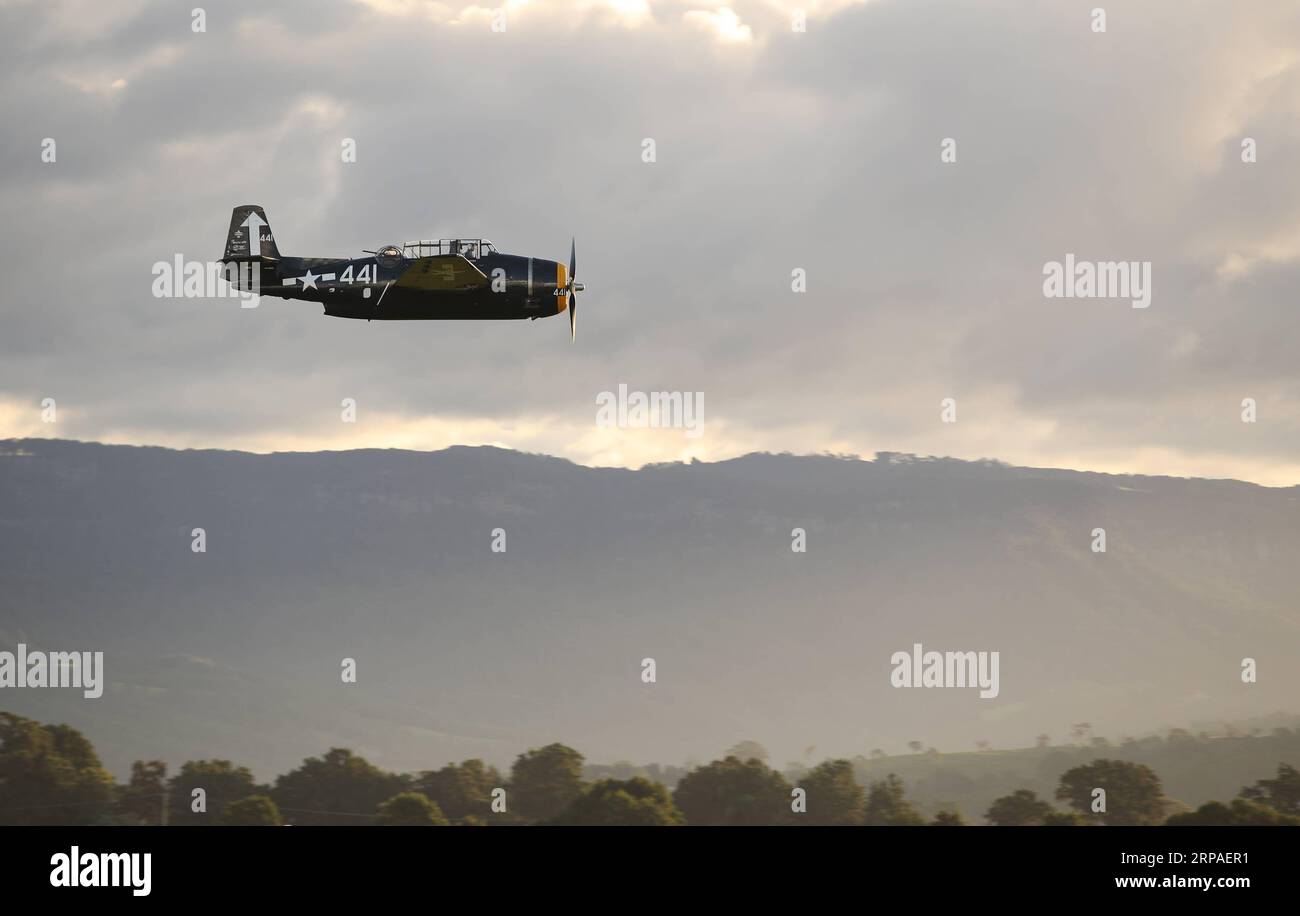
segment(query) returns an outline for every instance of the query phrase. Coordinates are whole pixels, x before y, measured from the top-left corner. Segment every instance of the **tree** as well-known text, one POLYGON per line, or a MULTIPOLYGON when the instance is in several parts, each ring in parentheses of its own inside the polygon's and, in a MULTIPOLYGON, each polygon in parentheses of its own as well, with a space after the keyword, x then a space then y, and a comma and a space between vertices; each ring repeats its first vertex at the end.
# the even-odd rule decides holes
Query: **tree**
POLYGON ((1055 794, 1057 799, 1067 802, 1073 809, 1086 816, 1094 816, 1109 826, 1143 825, 1159 823, 1164 820, 1166 803, 1158 775, 1145 765, 1119 760, 1098 759, 1089 764, 1072 769, 1063 774, 1055 794), (1094 789, 1105 789, 1106 811, 1093 813, 1092 809, 1094 789))
POLYGON ((141 825, 160 825, 166 786, 166 764, 162 761, 133 761, 129 783, 120 789, 118 797, 118 810, 126 822, 141 825))
POLYGON ((985 814, 986 819, 995 826, 1020 826, 1041 825, 1053 810, 1051 805, 1037 796, 1035 792, 1025 789, 1020 789, 1009 795, 996 799, 985 814))
POLYGON ((754 759, 767 763, 769 759, 769 753, 765 747, 756 741, 744 740, 727 750, 723 757, 734 757, 743 761, 754 759))
POLYGON ((1066 812, 1054 810, 1044 816, 1041 822, 1041 826, 1086 826, 1088 823, 1085 818, 1076 812, 1070 811, 1066 812))
POLYGON ((538 822, 552 819, 565 810, 582 791, 583 756, 575 750, 559 743, 554 743, 540 749, 534 749, 518 756, 512 767, 509 797, 515 812, 528 820, 538 822))
POLYGON ((733 756, 690 771, 681 779, 673 795, 676 804, 690 825, 742 826, 770 825, 788 823, 790 819, 791 787, 782 775, 755 758, 743 762, 733 756))
POLYGON ((0 713, 0 823, 11 825, 89 825, 109 814, 115 787, 114 779, 102 766, 89 741, 77 731, 66 725, 47 725, 9 713, 0 713))
POLYGON ((212 825, 220 823, 226 807, 232 802, 258 793, 258 788, 250 771, 227 760, 186 761, 169 783, 169 823, 177 825, 212 825), (203 811, 194 811, 196 789, 203 789, 203 811))
POLYGON ((415 780, 413 788, 423 793, 436 804, 447 818, 454 822, 461 822, 470 817, 486 818, 491 812, 491 791, 505 784, 495 767, 486 766, 481 759, 469 759, 459 765, 451 763, 436 771, 425 771, 415 780))
POLYGON ((906 799, 903 781, 896 775, 890 772, 885 780, 873 782, 870 787, 865 807, 863 823, 869 826, 915 826, 925 824, 924 819, 906 799))
POLYGON ((380 803, 407 788, 405 779, 398 775, 384 772, 350 750, 332 747, 322 758, 307 758, 300 768, 278 777, 272 795, 280 809, 288 814, 292 822, 305 825, 364 824, 374 817, 380 803))
POLYGON ((1167 826, 1227 826, 1232 819, 1232 814, 1228 806, 1221 802, 1211 801, 1202 805, 1196 810, 1173 815, 1165 821, 1167 826))
POLYGON ((914 753, 918 754, 923 750, 924 746, 922 742, 915 740, 908 742, 908 748, 914 753))
POLYGON ((378 805, 377 823, 382 826, 448 826, 449 822, 437 804, 420 792, 411 791, 397 794, 378 805))
POLYGON ((965 826, 966 824, 959 811, 954 808, 946 808, 940 810, 936 813, 935 817, 930 823, 931 826, 965 826))
POLYGON ((865 793, 856 780, 851 762, 843 759, 825 761, 806 774, 800 782, 807 795, 807 812, 797 818, 801 824, 825 826, 860 824, 864 811, 865 793))
POLYGON ((1261 779, 1252 786, 1244 787, 1239 794, 1242 799, 1259 801, 1283 814, 1300 816, 1300 770, 1286 763, 1281 763, 1278 767, 1276 779, 1261 779))
POLYGON ((1235 799, 1228 805, 1215 801, 1208 802, 1194 811, 1171 816, 1165 823, 1169 826, 1300 826, 1300 816, 1285 814, 1261 802, 1240 797, 1235 799))
POLYGON ((565 825, 588 826, 672 826, 685 824, 685 818, 674 803, 666 787, 641 777, 634 777, 628 780, 608 779, 595 782, 579 795, 554 822, 565 825))
POLYGON ((227 804, 218 822, 225 826, 281 826, 283 821, 279 810, 272 799, 265 795, 251 795, 227 804))

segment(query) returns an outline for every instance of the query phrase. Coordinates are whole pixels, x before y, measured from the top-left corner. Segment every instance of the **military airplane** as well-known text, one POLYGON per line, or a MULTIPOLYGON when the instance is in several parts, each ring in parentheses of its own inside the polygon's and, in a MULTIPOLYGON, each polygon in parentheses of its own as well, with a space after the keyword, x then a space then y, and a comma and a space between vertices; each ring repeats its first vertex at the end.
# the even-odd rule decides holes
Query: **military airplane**
POLYGON ((572 243, 569 265, 554 261, 501 253, 485 239, 446 239, 413 241, 365 252, 369 257, 354 259, 281 256, 262 206, 244 205, 233 209, 222 263, 228 279, 239 289, 277 297, 323 303, 325 316, 373 320, 434 320, 535 319, 568 311, 572 338, 576 338, 576 294, 586 288, 576 280, 576 243, 572 243))

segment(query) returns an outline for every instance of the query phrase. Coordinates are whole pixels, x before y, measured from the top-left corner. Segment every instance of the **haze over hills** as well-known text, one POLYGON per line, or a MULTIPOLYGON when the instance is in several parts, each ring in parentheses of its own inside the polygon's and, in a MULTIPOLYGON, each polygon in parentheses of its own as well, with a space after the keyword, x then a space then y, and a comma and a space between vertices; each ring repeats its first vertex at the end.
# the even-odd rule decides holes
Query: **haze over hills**
POLYGON ((881 453, 876 460, 756 454, 729 461, 612 470, 493 448, 271 454, 171 450, 47 440, 0 441, 0 649, 104 650, 108 685, 98 701, 67 690, 5 689, 0 708, 82 729, 118 775, 135 759, 233 758, 266 779, 333 745, 349 746, 390 770, 417 770, 476 755, 503 765, 527 747, 563 740, 596 761, 705 760, 745 737, 760 740, 783 762, 815 744, 818 757, 901 750, 910 739, 944 749, 1031 744, 1039 732, 1057 735, 1079 720, 1110 736, 1173 724, 1295 712, 1300 685, 1300 487, 1043 470, 881 453), (919 642, 928 649, 1000 651, 1000 696, 981 700, 975 690, 893 689, 890 656, 919 642), (358 684, 341 684, 340 661, 357 659, 358 684), (1258 684, 1241 683, 1242 658, 1258 660, 1258 684), (807 554, 791 552, 791 528, 807 529, 807 554), (657 660, 657 684, 641 683, 641 659, 657 660), (193 528, 206 529, 207 553, 191 552, 193 528), (492 529, 506 530, 507 552, 492 553, 492 529), (1107 552, 1092 552, 1093 530, 1106 529, 1107 552))

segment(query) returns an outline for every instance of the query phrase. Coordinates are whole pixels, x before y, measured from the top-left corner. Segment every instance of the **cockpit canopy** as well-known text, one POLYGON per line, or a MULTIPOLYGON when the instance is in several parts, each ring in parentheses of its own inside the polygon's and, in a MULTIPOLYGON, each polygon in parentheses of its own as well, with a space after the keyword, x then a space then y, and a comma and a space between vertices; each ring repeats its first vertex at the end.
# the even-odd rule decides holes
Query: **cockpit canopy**
POLYGON ((421 240, 405 242, 402 247, 402 253, 405 258, 412 259, 442 255, 459 254, 471 260, 475 260, 497 251, 489 240, 481 239, 439 239, 437 240, 421 240))

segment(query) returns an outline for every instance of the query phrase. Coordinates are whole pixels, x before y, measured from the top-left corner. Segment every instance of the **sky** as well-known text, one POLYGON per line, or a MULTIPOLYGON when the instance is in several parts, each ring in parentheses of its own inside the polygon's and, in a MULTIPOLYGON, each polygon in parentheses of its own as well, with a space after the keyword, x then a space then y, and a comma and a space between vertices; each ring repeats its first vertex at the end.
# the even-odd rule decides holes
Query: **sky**
POLYGON ((199 32, 191 14, 200 1, 0 0, 0 198, 6 218, 0 228, 0 435, 260 451, 495 444, 600 465, 725 458, 755 450, 855 454, 887 450, 1104 471, 1237 478, 1284 487, 1300 483, 1300 379, 1296 289, 1300 264, 1300 6, 1292 2, 974 2, 786 0, 513 0, 500 9, 420 0, 304 0, 209 3, 199 32), (312 302, 153 297, 154 263, 219 258, 233 206, 262 204, 284 255, 344 256, 413 238, 486 237, 506 252, 563 260, 575 236, 583 293, 575 343, 562 316, 534 322, 359 322, 324 317, 312 302), (1080 260, 1150 262, 1151 300, 1045 297, 1044 266, 1069 254, 1080 260), (617 389, 702 393, 703 433, 600 426, 597 399, 617 389), (356 400, 356 422, 343 422, 345 398, 356 400), (1242 422, 1245 398, 1255 400, 1256 422, 1242 422), (343 162, 344 140, 355 140, 356 162, 343 162), (806 292, 791 289, 794 270, 806 273, 806 292))

